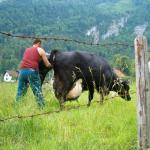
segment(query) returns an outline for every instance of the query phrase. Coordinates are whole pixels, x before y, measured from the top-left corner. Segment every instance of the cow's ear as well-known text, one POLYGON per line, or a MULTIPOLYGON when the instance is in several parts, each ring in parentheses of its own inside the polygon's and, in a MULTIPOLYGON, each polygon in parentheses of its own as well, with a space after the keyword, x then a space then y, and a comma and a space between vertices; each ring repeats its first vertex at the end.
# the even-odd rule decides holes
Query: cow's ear
POLYGON ((118 79, 114 80, 114 84, 113 84, 112 88, 117 88, 119 84, 118 85, 118 80, 116 80, 118 79))
POLYGON ((129 84, 128 80, 125 80, 120 83, 125 87, 129 86, 129 84))
POLYGON ((118 78, 115 80, 118 82, 122 81, 118 78))
POLYGON ((117 79, 116 81, 119 86, 122 82, 122 80, 118 78, 117 79))
POLYGON ((130 79, 126 80, 127 84, 130 84, 130 80, 128 80, 130 79))

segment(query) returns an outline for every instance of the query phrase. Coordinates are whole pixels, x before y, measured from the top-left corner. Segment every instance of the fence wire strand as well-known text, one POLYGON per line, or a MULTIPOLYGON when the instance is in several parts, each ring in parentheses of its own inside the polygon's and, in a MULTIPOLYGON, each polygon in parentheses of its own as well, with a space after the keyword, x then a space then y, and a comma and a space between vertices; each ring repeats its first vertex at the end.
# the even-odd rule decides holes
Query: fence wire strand
MULTIPOLYGON (((7 32, 4 32, 0 31, 0 34, 6 36, 14 38, 29 39, 35 39, 40 38, 42 40, 50 40, 59 41, 70 42, 74 42, 80 44, 94 46, 99 46, 103 47, 110 46, 115 46, 113 45, 122 46, 131 47, 133 48, 134 46, 130 44, 120 42, 108 43, 101 44, 101 43, 96 44, 87 42, 85 41, 81 41, 74 39, 72 39, 64 37, 65 38, 59 37, 51 37, 35 36, 31 36, 19 35, 15 35, 11 33, 7 32)), ((68 111, 74 109, 78 109, 82 107, 87 107, 87 104, 83 104, 85 105, 81 105, 69 108, 65 108, 64 110, 58 110, 45 112, 41 113, 26 115, 18 115, 4 118, 0 118, 0 122, 6 122, 6 121, 15 119, 20 120, 18 119, 32 118, 38 116, 51 115, 49 114, 59 113, 64 111, 68 111)), ((106 100, 113 99, 117 97, 118 97, 120 96, 116 96, 114 97, 110 97, 104 100, 106 100)), ((100 101, 95 101, 92 103, 100 103, 100 101)), ((137 92, 134 92, 131 94, 135 94, 137 92)))
POLYGON ((80 44, 94 46, 106 47, 107 46, 112 46, 116 45, 120 46, 131 47, 133 48, 134 46, 130 44, 122 42, 106 43, 103 44, 99 43, 95 44, 91 42, 81 41, 80 41, 76 39, 72 39, 64 37, 51 37, 35 36, 31 36, 19 35, 15 35, 9 32, 4 32, 0 31, 0 34, 3 35, 11 37, 26 39, 35 39, 40 38, 42 40, 50 40, 59 41, 70 42, 74 42, 80 44))
MULTIPOLYGON (((43 116, 52 114, 57 113, 63 112, 67 111, 74 110, 78 109, 82 107, 87 107, 87 104, 83 104, 83 105, 76 106, 68 108, 65 108, 62 110, 59 109, 59 110, 50 111, 41 113, 26 115, 18 115, 4 118, 0 118, 0 122, 4 122, 15 119, 19 120, 22 119, 31 118, 39 116, 43 116)), ((117 95, 117 96, 107 98, 103 101, 110 100, 111 98, 111 100, 117 97, 121 97, 117 95)), ((100 103, 100 101, 95 101, 91 104, 96 103, 100 103)), ((133 93, 129 93, 131 94, 135 94, 137 92, 131 92, 133 93)))

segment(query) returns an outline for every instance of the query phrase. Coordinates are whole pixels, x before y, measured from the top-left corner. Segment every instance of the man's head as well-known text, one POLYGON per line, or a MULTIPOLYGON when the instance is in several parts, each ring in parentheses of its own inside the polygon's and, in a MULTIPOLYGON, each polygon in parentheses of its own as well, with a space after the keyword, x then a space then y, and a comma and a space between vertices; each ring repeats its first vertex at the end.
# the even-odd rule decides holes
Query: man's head
POLYGON ((33 41, 33 45, 36 45, 34 46, 40 47, 42 42, 40 39, 36 39, 33 41))

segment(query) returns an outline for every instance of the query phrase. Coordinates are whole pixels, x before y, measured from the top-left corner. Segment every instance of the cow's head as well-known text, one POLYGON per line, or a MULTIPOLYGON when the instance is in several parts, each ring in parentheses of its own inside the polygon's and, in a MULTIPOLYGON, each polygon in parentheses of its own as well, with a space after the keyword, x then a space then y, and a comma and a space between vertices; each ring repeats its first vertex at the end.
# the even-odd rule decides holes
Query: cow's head
POLYGON ((132 100, 131 99, 129 92, 130 87, 129 86, 129 82, 127 81, 122 81, 118 79, 118 80, 114 82, 113 89, 113 90, 117 92, 120 97, 128 101, 132 100))

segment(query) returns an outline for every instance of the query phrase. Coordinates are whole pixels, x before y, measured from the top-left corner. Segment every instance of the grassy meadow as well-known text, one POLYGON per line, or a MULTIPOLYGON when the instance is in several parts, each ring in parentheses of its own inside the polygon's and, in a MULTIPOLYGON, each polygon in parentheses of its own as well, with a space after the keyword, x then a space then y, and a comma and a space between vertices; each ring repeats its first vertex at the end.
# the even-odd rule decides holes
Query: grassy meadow
MULTIPOLYGON (((137 145, 137 130, 136 107, 136 103, 135 86, 133 83, 131 86, 131 92, 132 101, 128 102, 118 97, 105 100, 103 104, 97 103, 99 96, 95 91, 95 95, 90 107, 80 107, 76 109, 65 110, 58 113, 52 113, 48 115, 36 116, 36 117, 20 119, 14 119, 3 122, 0 122, 0 150, 135 150, 137 145)), ((50 85, 43 85, 43 91, 46 103, 46 107, 42 110, 38 109, 35 99, 30 89, 28 90, 27 94, 24 98, 21 103, 15 103, 15 97, 16 93, 17 85, 16 83, 0 83, 0 119, 18 115, 22 116, 46 112, 51 111, 59 110, 59 104, 57 100, 53 94, 50 90, 50 85)), ((88 93, 84 92, 79 99, 79 102, 67 102, 65 105, 66 109, 68 108, 72 108, 86 104, 88 97, 88 93)), ((109 98, 109 96, 105 98, 109 98)))

